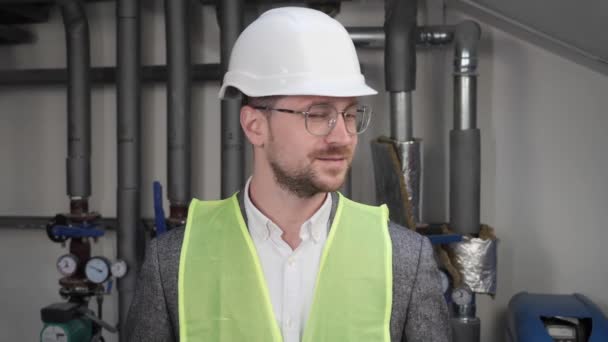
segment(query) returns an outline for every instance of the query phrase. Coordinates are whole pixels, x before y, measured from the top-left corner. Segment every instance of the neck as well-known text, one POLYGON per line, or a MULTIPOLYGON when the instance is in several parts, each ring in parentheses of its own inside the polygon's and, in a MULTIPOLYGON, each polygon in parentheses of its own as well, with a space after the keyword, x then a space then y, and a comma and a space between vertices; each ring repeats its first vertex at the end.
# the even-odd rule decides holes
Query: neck
POLYGON ((294 249, 299 245, 300 241, 299 235, 301 226, 307 220, 321 207, 328 193, 319 193, 307 198, 302 198, 280 187, 272 177, 266 178, 254 174, 250 183, 249 190, 249 195, 251 200, 256 207, 283 230, 283 239, 294 249))

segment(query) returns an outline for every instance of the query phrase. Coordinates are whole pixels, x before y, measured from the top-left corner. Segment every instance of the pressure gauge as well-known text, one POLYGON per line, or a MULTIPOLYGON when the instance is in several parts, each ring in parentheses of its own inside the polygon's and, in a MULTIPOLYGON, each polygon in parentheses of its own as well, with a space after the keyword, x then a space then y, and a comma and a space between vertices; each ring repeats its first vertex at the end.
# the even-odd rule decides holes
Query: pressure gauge
POLYGON ((65 254, 58 258, 56 265, 58 272, 64 276, 71 276, 76 272, 78 264, 78 259, 75 255, 71 254, 65 254))
POLYGON ((452 301, 457 305, 461 305, 459 306, 471 304, 473 299, 472 291, 469 288, 465 287, 457 287, 459 288, 455 288, 452 292, 452 297, 451 295, 452 301))
POLYGON ((110 263, 106 258, 102 257, 92 257, 86 264, 85 269, 85 273, 88 280, 94 283, 99 284, 103 283, 109 278, 110 274, 110 263))
POLYGON ((69 337, 66 331, 63 327, 56 325, 48 325, 41 331, 41 342, 68 342, 69 337))
POLYGON ((111 268, 111 272, 113 276, 117 278, 121 278, 126 274, 127 270, 127 265, 125 261, 123 260, 118 260, 112 264, 111 268))

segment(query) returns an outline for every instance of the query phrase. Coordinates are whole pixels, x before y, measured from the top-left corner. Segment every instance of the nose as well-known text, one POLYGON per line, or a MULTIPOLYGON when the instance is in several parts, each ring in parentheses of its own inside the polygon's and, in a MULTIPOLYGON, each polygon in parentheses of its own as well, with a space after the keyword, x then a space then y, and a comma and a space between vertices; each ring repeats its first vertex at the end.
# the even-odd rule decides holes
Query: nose
POLYGON ((326 141, 331 144, 340 145, 347 145, 352 143, 355 138, 356 140, 356 135, 352 134, 347 131, 346 126, 343 115, 338 115, 336 119, 336 123, 332 129, 326 137, 326 141))

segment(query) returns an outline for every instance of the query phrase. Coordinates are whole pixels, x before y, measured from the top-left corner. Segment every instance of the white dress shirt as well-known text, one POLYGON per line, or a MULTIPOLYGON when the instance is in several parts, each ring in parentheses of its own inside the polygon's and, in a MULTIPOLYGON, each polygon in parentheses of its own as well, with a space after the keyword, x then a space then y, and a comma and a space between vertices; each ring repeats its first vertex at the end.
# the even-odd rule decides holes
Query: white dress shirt
POLYGON ((273 308, 274 314, 283 337, 283 342, 297 342, 301 340, 313 299, 314 290, 321 257, 327 236, 329 219, 332 205, 332 200, 329 194, 320 208, 301 226, 300 235, 301 243, 294 251, 282 238, 283 231, 253 205, 249 195, 250 177, 245 188, 244 204, 248 222, 248 227, 262 267, 273 308))

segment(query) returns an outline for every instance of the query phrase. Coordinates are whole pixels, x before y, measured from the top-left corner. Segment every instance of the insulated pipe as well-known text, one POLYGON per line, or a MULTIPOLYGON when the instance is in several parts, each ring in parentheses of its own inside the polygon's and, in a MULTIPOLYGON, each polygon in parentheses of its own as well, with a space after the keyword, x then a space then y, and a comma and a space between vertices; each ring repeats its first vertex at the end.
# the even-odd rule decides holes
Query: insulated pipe
MULTIPOLYGON (((42 68, 38 69, 0 70, 0 86, 35 86, 66 83, 68 79, 68 74, 67 69, 42 68)), ((192 67, 192 82, 219 81, 221 76, 220 68, 219 64, 197 64, 192 67)), ((117 68, 113 67, 94 67, 90 69, 90 75, 93 86, 100 84, 111 84, 117 82, 117 68)), ((152 82, 165 83, 167 79, 167 67, 164 65, 150 65, 141 67, 140 78, 141 82, 152 82)))
POLYGON ((411 126, 413 119, 411 93, 415 88, 416 74, 416 50, 415 52, 417 25, 416 17, 417 13, 417 1, 413 0, 405 1, 385 0, 385 23, 384 28, 386 40, 385 45, 385 74, 386 90, 390 93, 391 103, 391 127, 395 127, 391 132, 392 138, 398 141, 408 141, 413 139, 413 130, 411 126))
POLYGON ((144 243, 144 235, 143 228, 140 222, 140 205, 141 152, 140 125, 141 121, 140 62, 140 26, 139 13, 140 5, 139 0, 118 0, 116 9, 117 21, 117 131, 117 180, 118 184, 117 195, 117 257, 127 263, 129 270, 125 276, 118 280, 119 306, 119 336, 121 341, 126 339, 126 320, 128 312, 134 293, 140 264, 143 259, 144 243))
MULTIPOLYGON (((453 26, 447 25, 443 26, 418 26, 414 37, 417 45, 443 45, 451 43, 453 40, 453 26)), ((346 27, 349 34, 355 45, 360 46, 384 46, 386 37, 384 29, 381 27, 346 27)))
MULTIPOLYGON (((241 99, 226 99, 221 101, 221 123, 222 129, 221 134, 222 146, 221 157, 222 163, 221 168, 222 172, 221 193, 222 198, 228 197, 236 191, 241 190, 245 184, 245 169, 244 136, 240 124, 240 115, 241 99)), ((232 48, 242 29, 243 23, 243 0, 223 0, 219 2, 220 36, 221 63, 222 75, 227 71, 232 48)))
POLYGON ((480 133, 476 126, 476 88, 477 46, 481 34, 481 30, 478 24, 472 21, 464 21, 456 26, 455 31, 454 86, 454 128, 450 133, 450 226, 457 234, 479 234, 480 224, 480 133))
POLYGON ((384 29, 386 37, 385 52, 385 60, 386 90, 392 92, 410 92, 415 89, 416 73, 416 53, 415 49, 417 26, 417 1, 413 0, 385 0, 385 22, 384 29))
POLYGON ((90 165, 91 143, 91 93, 89 71, 90 66, 89 37, 88 24, 83 6, 79 0, 58 0, 57 3, 61 8, 65 30, 67 50, 68 80, 67 108, 68 114, 68 154, 66 162, 67 176, 67 194, 73 200, 85 200, 91 195, 91 174, 90 165))
MULTIPOLYGON (((190 134, 191 78, 190 71, 191 67, 190 54, 188 8, 189 1, 184 0, 165 0, 166 44, 168 72, 167 97, 167 125, 168 135, 167 139, 168 153, 168 198, 173 212, 176 207, 181 219, 185 217, 183 208, 187 207, 191 199, 190 190, 190 134)), ((170 216, 175 218, 175 214, 170 216)))

